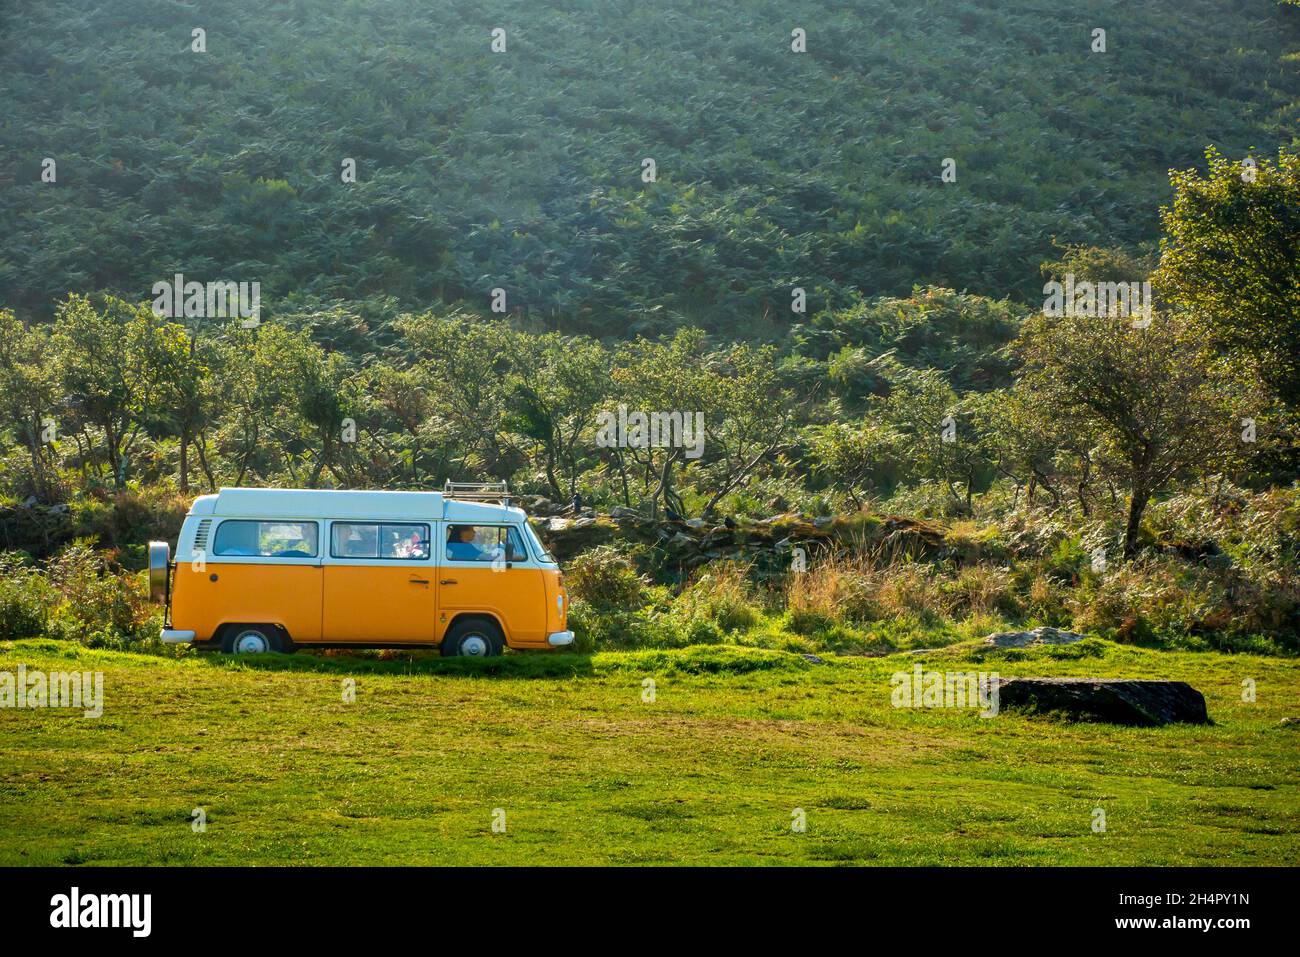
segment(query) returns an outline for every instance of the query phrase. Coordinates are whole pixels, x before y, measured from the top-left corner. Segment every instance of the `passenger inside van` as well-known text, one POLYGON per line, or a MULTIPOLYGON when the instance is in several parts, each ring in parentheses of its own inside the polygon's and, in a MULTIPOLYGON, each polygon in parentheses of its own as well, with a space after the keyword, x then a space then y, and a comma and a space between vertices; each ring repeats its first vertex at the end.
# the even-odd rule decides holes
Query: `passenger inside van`
MULTIPOLYGON (((393 557, 399 558, 423 560, 428 558, 428 544, 418 527, 407 537, 399 537, 395 540, 392 550, 393 557)), ((395 533, 400 536, 402 532, 395 533)))
POLYGON ((378 555, 378 526, 366 523, 335 523, 334 528, 335 545, 334 552, 336 557, 345 558, 372 558, 378 555))
POLYGON ((475 542, 475 530, 473 526, 462 526, 450 526, 447 547, 447 557, 452 560, 467 561, 479 561, 484 560, 485 554, 475 542))

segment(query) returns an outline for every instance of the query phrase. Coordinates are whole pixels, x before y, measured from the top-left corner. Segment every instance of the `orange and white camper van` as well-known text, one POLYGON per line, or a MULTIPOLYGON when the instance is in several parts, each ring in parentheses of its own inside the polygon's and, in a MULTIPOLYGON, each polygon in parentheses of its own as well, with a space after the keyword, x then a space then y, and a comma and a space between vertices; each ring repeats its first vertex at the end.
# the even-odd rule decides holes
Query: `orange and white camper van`
POLYGON ((149 543, 150 593, 168 609, 161 640, 238 653, 289 651, 298 646, 367 647, 438 646, 444 655, 499 655, 504 648, 547 648, 572 644, 574 634, 566 628, 568 601, 559 567, 529 525, 522 510, 505 504, 456 500, 441 492, 361 491, 227 488, 196 499, 184 521, 173 561, 166 542, 149 543))

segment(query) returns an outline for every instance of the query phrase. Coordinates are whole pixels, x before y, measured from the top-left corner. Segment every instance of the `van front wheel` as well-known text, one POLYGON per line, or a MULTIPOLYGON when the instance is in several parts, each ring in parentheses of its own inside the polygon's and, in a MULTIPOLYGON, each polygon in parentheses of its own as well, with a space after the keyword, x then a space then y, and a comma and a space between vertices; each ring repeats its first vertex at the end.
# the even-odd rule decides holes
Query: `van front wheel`
POLYGON ((485 619, 466 619, 457 622, 449 629, 441 644, 441 652, 443 656, 486 657, 500 655, 503 649, 504 641, 495 623, 485 619))
POLYGON ((228 654, 246 654, 276 652, 283 650, 283 644, 279 630, 273 626, 265 625, 235 625, 226 627, 221 644, 221 650, 228 654))

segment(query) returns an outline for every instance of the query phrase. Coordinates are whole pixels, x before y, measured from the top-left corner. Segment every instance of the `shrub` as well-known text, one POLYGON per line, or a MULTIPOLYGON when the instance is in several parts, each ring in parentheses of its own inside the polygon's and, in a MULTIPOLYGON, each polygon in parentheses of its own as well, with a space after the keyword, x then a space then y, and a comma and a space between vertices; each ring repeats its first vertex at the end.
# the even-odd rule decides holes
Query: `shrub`
POLYGON ((158 632, 161 626, 161 610, 149 603, 141 576, 111 569, 103 554, 96 552, 83 540, 69 546, 47 562, 43 569, 25 562, 19 553, 0 555, 0 639, 41 637, 74 640, 98 647, 159 651, 158 632))
POLYGON ((645 605, 647 582, 638 573, 630 558, 613 546, 603 545, 580 553, 566 566, 565 577, 567 590, 574 600, 582 600, 594 609, 605 610, 620 609, 630 611, 645 605))
POLYGON ((1013 591, 1013 578, 1010 568, 981 564, 962 567, 953 580, 945 584, 944 590, 952 600, 953 611, 971 615, 986 615, 994 613, 1018 615, 1021 609, 1013 591))
POLYGON ((175 541, 189 507, 189 501, 171 488, 156 486, 141 488, 134 485, 112 495, 106 503, 100 503, 88 496, 74 505, 79 535, 93 539, 102 545, 123 548, 152 540, 175 541))
POLYGON ((1222 585, 1203 572, 1178 566, 1166 560, 1150 559, 1118 566, 1101 575, 1089 575, 1068 601, 1075 630, 1096 631, 1116 640, 1143 643, 1157 642, 1187 634, 1201 632, 1229 622, 1232 616, 1222 585))
POLYGON ((102 645, 104 634, 115 635, 128 642, 156 637, 151 635, 159 613, 148 601, 146 591, 138 576, 112 570, 86 541, 78 541, 67 547, 47 563, 45 577, 56 601, 51 631, 58 636, 85 642, 97 634, 102 645))
POLYGON ((725 643, 726 637, 723 628, 715 621, 697 618, 687 622, 684 628, 677 633, 679 642, 681 646, 725 643))
POLYGON ((1060 626, 1068 623, 1070 615, 1067 606, 1068 593, 1066 588, 1056 579, 1037 571, 1029 571, 1028 576, 1028 585, 1024 590, 1023 607, 1028 616, 1049 625, 1060 626))
POLYGON ((811 636, 824 632, 835 623, 835 617, 821 609, 806 606, 788 609, 785 618, 785 627, 796 635, 811 636))
POLYGON ((715 563, 688 584, 673 604, 671 616, 689 629, 697 621, 710 621, 724 632, 742 631, 752 627, 760 620, 760 612, 755 608, 753 591, 748 580, 748 567, 733 561, 721 561, 715 563))
POLYGON ((986 561, 992 560, 1001 561, 1008 559, 1009 552, 1002 538, 1002 531, 998 525, 990 523, 982 524, 973 520, 954 521, 944 534, 944 544, 949 554, 953 559, 963 563, 973 563, 982 559, 986 561))
POLYGON ((627 649, 649 647, 666 647, 674 644, 671 630, 664 628, 656 617, 623 610, 596 608, 584 599, 576 598, 571 601, 568 622, 575 634, 574 651, 588 653, 603 649, 627 649))
POLYGON ((38 569, 25 563, 22 555, 16 553, 0 554, 0 640, 8 640, 46 636, 48 617, 53 601, 46 581, 38 569))

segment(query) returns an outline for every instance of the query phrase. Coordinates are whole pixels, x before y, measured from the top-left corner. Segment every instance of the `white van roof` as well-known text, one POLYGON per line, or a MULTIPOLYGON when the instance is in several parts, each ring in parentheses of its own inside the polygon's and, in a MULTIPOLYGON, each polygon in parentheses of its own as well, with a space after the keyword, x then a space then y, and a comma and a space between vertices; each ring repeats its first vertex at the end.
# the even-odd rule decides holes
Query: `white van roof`
POLYGON ((197 497, 189 514, 250 518, 441 520, 467 522, 519 522, 526 517, 521 509, 492 504, 444 499, 442 492, 231 488, 221 488, 217 494, 197 497))

